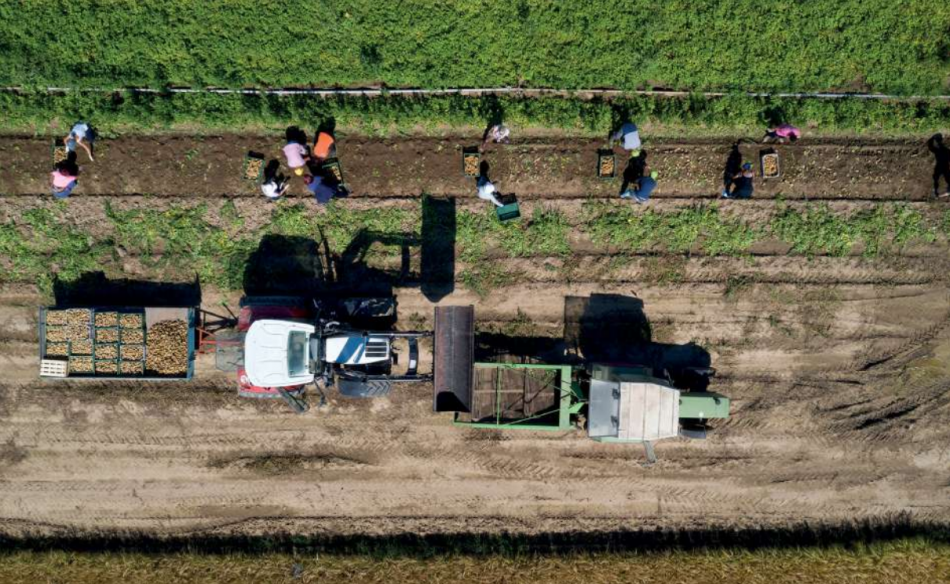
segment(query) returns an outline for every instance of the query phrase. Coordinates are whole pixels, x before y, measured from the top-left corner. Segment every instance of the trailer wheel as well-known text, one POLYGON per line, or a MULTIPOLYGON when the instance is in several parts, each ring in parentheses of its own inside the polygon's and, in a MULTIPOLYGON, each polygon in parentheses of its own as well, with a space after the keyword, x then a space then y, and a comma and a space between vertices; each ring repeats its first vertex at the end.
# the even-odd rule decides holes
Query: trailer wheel
POLYGON ((374 398, 387 396, 391 392, 392 386, 392 382, 384 380, 370 380, 362 381, 344 378, 338 378, 338 389, 341 395, 353 398, 374 398))

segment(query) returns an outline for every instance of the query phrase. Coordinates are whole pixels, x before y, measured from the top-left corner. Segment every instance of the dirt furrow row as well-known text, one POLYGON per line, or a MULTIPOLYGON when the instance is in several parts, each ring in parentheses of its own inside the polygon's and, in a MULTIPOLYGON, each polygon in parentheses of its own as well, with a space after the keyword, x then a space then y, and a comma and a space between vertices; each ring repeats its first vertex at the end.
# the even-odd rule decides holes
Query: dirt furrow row
MULTIPOLYGON (((103 139, 98 142, 94 164, 80 157, 82 172, 76 196, 101 194, 211 197, 257 195, 257 186, 241 178, 243 154, 252 150, 279 161, 283 142, 278 136, 156 136, 103 139)), ((782 178, 758 181, 757 197, 892 200, 927 200, 931 194, 932 159, 923 138, 919 141, 825 140, 818 138, 775 147, 782 155, 782 178)), ((475 194, 472 180, 462 175, 460 149, 478 143, 474 137, 382 139, 356 136, 339 136, 338 145, 346 181, 355 197, 475 194)), ((606 181, 595 176, 597 152, 604 142, 583 138, 530 138, 507 146, 491 148, 482 158, 490 165, 489 173, 503 191, 526 197, 611 197, 620 192, 621 177, 606 181)), ((691 141, 657 139, 644 144, 648 166, 662 174, 656 197, 711 197, 721 190, 723 169, 731 147, 729 142, 691 141)), ((0 192, 11 194, 41 194, 47 191, 48 173, 52 164, 50 139, 5 137, 0 139, 0 154, 6 162, 0 170, 0 192)), ((739 148, 745 160, 758 164, 759 153, 767 147, 744 143, 739 148)), ((292 190, 299 194, 307 193, 299 180, 292 190)), ((617 149, 620 167, 624 168, 624 152, 617 149)))

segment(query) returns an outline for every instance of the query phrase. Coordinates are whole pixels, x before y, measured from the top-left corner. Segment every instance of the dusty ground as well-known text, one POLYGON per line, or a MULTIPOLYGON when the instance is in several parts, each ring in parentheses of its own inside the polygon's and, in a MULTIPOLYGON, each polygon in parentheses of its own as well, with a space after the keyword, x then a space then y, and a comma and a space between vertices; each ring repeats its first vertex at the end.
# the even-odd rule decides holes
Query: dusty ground
MULTIPOLYGON (((198 379, 188 384, 46 382, 37 379, 32 307, 5 306, 2 314, 4 382, 0 391, 0 514, 4 530, 137 529, 160 533, 294 531, 338 533, 374 533, 512 529, 523 531, 715 524, 782 525, 801 520, 849 520, 907 510, 920 519, 950 521, 948 425, 950 418, 950 339, 944 326, 950 316, 950 299, 943 284, 802 286, 794 284, 756 285, 727 300, 720 284, 689 284, 677 290, 587 285, 554 288, 531 286, 512 288, 482 305, 483 328, 530 317, 531 324, 510 332, 514 337, 554 335, 563 324, 564 296, 621 295, 642 300, 657 343, 672 347, 694 341, 707 349, 720 374, 711 388, 734 398, 734 414, 704 442, 675 440, 658 445, 659 464, 644 469, 639 447, 593 444, 580 433, 481 432, 453 427, 447 417, 432 415, 429 386, 401 386, 390 398, 367 402, 348 401, 331 394, 328 404, 297 417, 282 404, 242 401, 235 396, 230 377, 215 372, 208 356, 200 358, 198 379)), ((432 307, 416 290, 399 290, 403 314, 428 314, 432 307)), ((442 302, 478 302, 476 297, 458 291, 442 302)))
MULTIPOLYGON (((230 376, 214 370, 211 356, 200 357, 196 379, 190 383, 56 382, 37 379, 36 308, 44 299, 30 283, 8 283, 0 292, 0 358, 5 374, 0 387, 0 527, 4 532, 133 529, 163 534, 292 532, 359 533, 568 530, 719 525, 782 526, 802 521, 845 521, 906 511, 916 518, 950 523, 950 321, 946 244, 919 245, 906 253, 877 259, 792 256, 774 246, 751 258, 633 258, 618 268, 602 255, 585 253, 583 240, 571 240, 577 252, 565 272, 553 257, 510 261, 525 277, 482 298, 457 286, 440 304, 476 304, 480 330, 507 352, 537 348, 553 359, 572 323, 567 306, 581 301, 592 307, 587 323, 624 343, 630 327, 648 320, 650 349, 625 356, 653 360, 706 359, 719 371, 710 388, 733 398, 733 414, 704 441, 671 440, 657 446, 660 462, 646 469, 639 447, 592 443, 581 433, 482 432, 454 427, 448 417, 431 413, 431 386, 400 386, 389 398, 365 402, 329 395, 328 403, 298 417, 281 403, 240 400, 230 376), (666 263, 676 267, 676 283, 659 284, 666 263)), ((126 201, 148 205, 141 192, 167 196, 163 206, 195 196, 255 193, 237 177, 240 153, 250 148, 276 152, 277 141, 164 138, 103 143, 98 164, 85 166, 81 195, 130 195, 126 201), (141 156, 147 172, 131 170, 141 156)), ((930 158, 921 143, 827 143, 787 147, 788 171, 783 182, 760 188, 761 197, 847 199, 838 206, 875 205, 879 199, 923 201, 929 194, 930 158), (830 164, 836 174, 810 187, 805 180, 830 164)), ((344 140, 341 154, 355 197, 417 197, 422 191, 468 197, 471 185, 460 176, 457 142, 344 140)), ((587 195, 612 196, 620 185, 592 178, 597 143, 526 144, 491 154, 497 179, 528 198, 551 198, 570 215, 587 195)), ((713 197, 728 146, 696 143, 654 145, 650 160, 672 176, 657 197, 713 197)), ((5 165, 0 172, 0 191, 16 195, 2 202, 2 217, 13 217, 42 193, 48 146, 43 140, 0 140, 5 165)), ((416 287, 397 288, 402 328, 429 327, 433 306, 416 287)), ((239 293, 202 289, 204 307, 236 306, 239 293)), ((74 216, 88 227, 98 219, 79 210, 102 204, 76 196, 74 216)), ((776 204, 762 200, 736 211, 753 218, 776 204)))

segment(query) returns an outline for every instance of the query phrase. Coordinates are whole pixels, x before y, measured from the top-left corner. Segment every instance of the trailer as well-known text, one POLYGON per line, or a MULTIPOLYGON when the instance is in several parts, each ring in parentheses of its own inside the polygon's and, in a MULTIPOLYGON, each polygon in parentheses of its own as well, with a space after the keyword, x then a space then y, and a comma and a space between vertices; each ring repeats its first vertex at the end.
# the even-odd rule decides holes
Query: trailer
MULTIPOLYGON (((728 418, 730 406, 729 398, 713 392, 692 392, 674 387, 668 372, 637 364, 599 363, 586 364, 492 363, 474 362, 474 308, 470 306, 436 307, 435 358, 433 408, 435 412, 453 412, 455 425, 473 428, 567 431, 577 428, 584 429, 591 439, 601 442, 644 444, 650 462, 655 461, 652 443, 679 436, 690 438, 704 438, 708 420, 728 418)), ((713 370, 706 368, 695 373, 712 376, 713 370)))
POLYGON ((171 380, 189 380, 193 377, 196 348, 195 333, 199 311, 198 307, 102 307, 44 307, 39 310, 39 331, 40 377, 56 379, 127 379, 160 381, 171 380))

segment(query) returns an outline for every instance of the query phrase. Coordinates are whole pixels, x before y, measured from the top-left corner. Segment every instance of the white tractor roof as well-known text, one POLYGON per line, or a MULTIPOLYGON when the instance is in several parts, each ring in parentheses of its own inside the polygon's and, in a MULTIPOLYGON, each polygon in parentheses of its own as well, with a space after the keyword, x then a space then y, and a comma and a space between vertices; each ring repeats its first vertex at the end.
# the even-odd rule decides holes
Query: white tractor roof
POLYGON ((302 323, 278 320, 260 320, 252 323, 245 338, 245 368, 249 381, 257 387, 283 387, 310 383, 314 378, 313 374, 291 375, 289 364, 289 338, 291 333, 297 331, 305 333, 308 337, 315 332, 315 327, 302 323))
POLYGON ((618 438, 622 440, 647 441, 655 441, 677 436, 679 428, 679 390, 654 383, 642 382, 621 382, 618 438))

